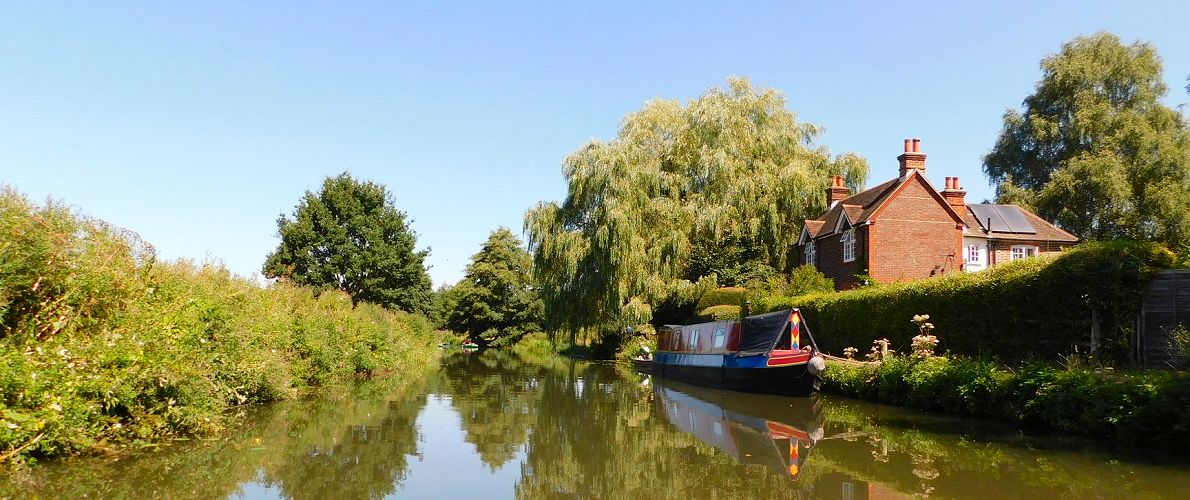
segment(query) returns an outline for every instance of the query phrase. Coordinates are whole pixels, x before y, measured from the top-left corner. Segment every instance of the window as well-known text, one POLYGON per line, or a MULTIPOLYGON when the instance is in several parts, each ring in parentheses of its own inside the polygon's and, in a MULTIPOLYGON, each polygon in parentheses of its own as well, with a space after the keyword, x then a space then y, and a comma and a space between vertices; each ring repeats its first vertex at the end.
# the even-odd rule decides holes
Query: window
POLYGON ((843 244, 843 262, 851 262, 855 260, 855 229, 853 228, 844 232, 841 241, 843 244))
POLYGON ((721 348, 725 346, 726 338, 726 329, 720 326, 715 332, 713 343, 713 348, 721 348))
POLYGON ((978 245, 970 245, 967 252, 966 259, 966 263, 975 263, 977 264, 981 262, 981 254, 980 249, 978 245))
POLYGON ((696 330, 691 333, 688 343, 689 350, 693 350, 697 348, 699 332, 700 331, 696 330))
POLYGON ((1011 247, 1011 260, 1018 260, 1036 256, 1038 253, 1038 247, 1034 246, 1020 245, 1015 245, 1011 247))
POLYGON ((811 266, 816 266, 816 253, 815 244, 812 240, 806 243, 805 250, 804 249, 805 257, 805 264, 811 266))

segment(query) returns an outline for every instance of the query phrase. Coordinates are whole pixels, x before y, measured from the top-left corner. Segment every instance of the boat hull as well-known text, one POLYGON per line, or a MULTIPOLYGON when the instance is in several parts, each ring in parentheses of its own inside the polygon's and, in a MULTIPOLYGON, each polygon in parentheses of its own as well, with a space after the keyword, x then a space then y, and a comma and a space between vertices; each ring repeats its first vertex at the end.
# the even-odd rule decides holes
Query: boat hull
POLYGON ((808 362, 788 365, 756 367, 704 366, 682 364, 668 364, 653 362, 650 370, 653 375, 707 387, 738 391, 793 396, 808 396, 816 393, 821 389, 822 378, 810 371, 808 362))

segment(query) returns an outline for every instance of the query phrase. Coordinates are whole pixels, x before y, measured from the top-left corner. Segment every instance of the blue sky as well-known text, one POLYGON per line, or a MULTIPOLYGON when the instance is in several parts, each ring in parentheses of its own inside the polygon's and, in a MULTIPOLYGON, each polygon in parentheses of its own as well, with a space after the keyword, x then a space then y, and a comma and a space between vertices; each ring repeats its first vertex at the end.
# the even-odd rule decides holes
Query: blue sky
POLYGON ((326 4, 210 1, 181 6, 166 3, 6 3, 0 22, 0 179, 38 200, 53 198, 135 232, 154 245, 162 258, 218 259, 240 275, 258 273, 266 254, 277 246, 276 217, 291 212, 302 193, 342 170, 387 185, 426 247, 435 284, 455 282, 490 231, 504 225, 519 233, 524 211, 538 201, 564 197, 561 159, 588 140, 612 138, 623 116, 655 98, 690 100, 735 74, 783 92, 799 118, 827 128, 820 142, 836 153, 857 152, 872 164, 869 186, 894 175, 903 137, 922 137, 929 175, 939 186, 944 176, 959 176, 973 201, 993 196, 979 166, 1000 128, 1003 110, 1018 107, 1040 76, 1039 61, 1076 35, 1107 30, 1127 41, 1149 40, 1164 58, 1171 107, 1190 102, 1184 90, 1190 65, 1190 2, 807 2, 749 3, 672 2, 504 3, 391 2, 326 4))

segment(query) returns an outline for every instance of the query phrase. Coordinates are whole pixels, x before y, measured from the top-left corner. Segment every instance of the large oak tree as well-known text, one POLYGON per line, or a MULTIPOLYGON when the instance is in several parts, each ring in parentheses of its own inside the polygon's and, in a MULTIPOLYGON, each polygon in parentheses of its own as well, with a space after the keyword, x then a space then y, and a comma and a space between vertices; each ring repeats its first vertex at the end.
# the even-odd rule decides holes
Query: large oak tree
POLYGON ((424 264, 428 250, 415 251, 416 237, 407 225, 405 213, 397 210, 392 197, 383 185, 369 181, 361 182, 344 173, 338 176, 325 178, 320 192, 306 191, 291 216, 281 215, 277 221, 281 244, 267 259, 262 270, 267 277, 288 280, 298 284, 339 289, 349 294, 355 302, 365 301, 408 311, 424 312, 430 307, 431 283, 424 264))
POLYGON ((1032 206, 1038 214, 1085 239, 1128 238, 1154 240, 1176 245, 1190 242, 1190 130, 1183 115, 1159 102, 1168 90, 1163 80, 1161 59, 1150 44, 1139 42, 1126 46, 1113 34, 1102 33, 1077 38, 1065 44, 1060 53, 1045 58, 1041 63, 1043 74, 1033 93, 1024 99, 1024 112, 1006 111, 1003 129, 992 151, 984 159, 984 171, 998 187, 998 200, 1032 206))

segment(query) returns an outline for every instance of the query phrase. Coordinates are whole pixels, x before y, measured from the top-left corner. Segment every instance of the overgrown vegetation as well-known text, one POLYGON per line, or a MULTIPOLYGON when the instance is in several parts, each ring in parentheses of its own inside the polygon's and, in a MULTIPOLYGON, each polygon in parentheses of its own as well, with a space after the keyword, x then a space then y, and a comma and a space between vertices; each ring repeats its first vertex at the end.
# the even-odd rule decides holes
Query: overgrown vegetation
POLYGON ((1143 291, 1155 272, 1173 265, 1175 255, 1157 244, 1128 242, 1086 243, 1061 254, 1007 263, 979 273, 956 273, 921 281, 881 285, 843 292, 795 297, 776 296, 756 301, 757 313, 794 306, 802 309, 821 350, 840 355, 847 346, 864 347, 879 338, 888 338, 896 350, 908 350, 916 330, 906 327, 905 319, 924 312, 946 337, 945 349, 953 353, 977 357, 993 357, 1005 362, 1032 358, 1050 360, 1077 349, 1087 353, 1094 311, 1100 320, 1102 336, 1097 347, 1101 359, 1120 365, 1131 360, 1130 337, 1143 291))
POLYGON ((213 432, 228 424, 227 407, 283 399, 351 376, 392 371, 420 363, 433 354, 433 332, 425 317, 388 310, 365 302, 353 305, 350 295, 332 290, 317 295, 311 289, 282 284, 262 288, 215 265, 156 262, 152 249, 134 235, 76 214, 61 204, 36 205, 6 186, 0 193, 0 462, 22 463, 65 454, 106 451, 213 432))
POLYGON ((825 373, 825 390, 863 399, 952 414, 1004 420, 1039 429, 1086 435, 1124 442, 1136 447, 1150 447, 1183 452, 1190 448, 1190 373, 1150 371, 1134 373, 1120 373, 1091 367, 1079 362, 1068 362, 1066 367, 1031 361, 1011 370, 989 360, 949 357, 891 356, 879 363, 832 362, 825 373))

